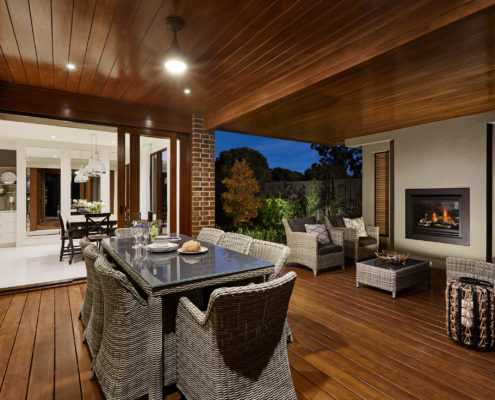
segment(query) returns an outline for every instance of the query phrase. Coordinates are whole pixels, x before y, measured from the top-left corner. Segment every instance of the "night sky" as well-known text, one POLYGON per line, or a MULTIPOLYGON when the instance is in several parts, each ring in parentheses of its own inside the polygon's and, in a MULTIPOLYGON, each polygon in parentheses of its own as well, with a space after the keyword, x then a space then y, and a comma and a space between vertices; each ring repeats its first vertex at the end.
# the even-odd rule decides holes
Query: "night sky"
POLYGON ((215 148, 215 157, 218 157, 221 151, 239 147, 249 147, 257 150, 266 157, 270 168, 280 167, 304 173, 306 169, 311 167, 312 163, 319 161, 318 153, 310 148, 310 144, 298 142, 276 139, 233 133, 230 132, 216 131, 215 148))

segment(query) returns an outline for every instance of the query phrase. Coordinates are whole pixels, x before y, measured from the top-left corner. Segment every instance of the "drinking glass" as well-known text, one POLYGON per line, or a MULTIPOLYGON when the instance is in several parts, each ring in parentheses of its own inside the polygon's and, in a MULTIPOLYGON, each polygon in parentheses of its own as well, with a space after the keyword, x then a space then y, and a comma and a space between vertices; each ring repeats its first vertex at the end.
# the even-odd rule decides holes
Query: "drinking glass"
POLYGON ((140 248, 140 246, 139 239, 142 234, 142 228, 138 225, 134 225, 133 228, 132 235, 133 233, 134 240, 135 242, 133 247, 132 248, 136 249, 140 248))

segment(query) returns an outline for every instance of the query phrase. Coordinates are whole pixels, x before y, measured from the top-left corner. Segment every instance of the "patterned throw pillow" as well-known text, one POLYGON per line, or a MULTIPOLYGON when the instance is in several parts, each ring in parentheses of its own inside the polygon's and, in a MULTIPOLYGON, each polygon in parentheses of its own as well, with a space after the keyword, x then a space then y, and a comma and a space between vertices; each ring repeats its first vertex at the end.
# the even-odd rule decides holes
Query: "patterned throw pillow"
POLYGON ((359 237, 368 237, 365 227, 364 221, 362 217, 358 218, 352 219, 348 218, 344 218, 343 217, 346 228, 352 228, 357 229, 359 237))
POLYGON ((318 243, 322 245, 326 245, 332 243, 328 234, 328 232, 325 225, 323 224, 305 224, 305 228, 307 233, 316 234, 318 238, 318 243))

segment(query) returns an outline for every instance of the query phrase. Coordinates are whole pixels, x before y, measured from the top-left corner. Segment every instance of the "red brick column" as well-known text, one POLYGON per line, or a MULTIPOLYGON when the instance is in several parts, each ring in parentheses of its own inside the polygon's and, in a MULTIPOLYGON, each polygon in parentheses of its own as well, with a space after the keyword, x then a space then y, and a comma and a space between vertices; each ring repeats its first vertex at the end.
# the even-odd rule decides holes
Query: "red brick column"
POLYGON ((215 227, 215 135, 214 131, 204 131, 203 126, 203 114, 193 114, 192 121, 192 226, 192 236, 195 238, 203 227, 215 227))

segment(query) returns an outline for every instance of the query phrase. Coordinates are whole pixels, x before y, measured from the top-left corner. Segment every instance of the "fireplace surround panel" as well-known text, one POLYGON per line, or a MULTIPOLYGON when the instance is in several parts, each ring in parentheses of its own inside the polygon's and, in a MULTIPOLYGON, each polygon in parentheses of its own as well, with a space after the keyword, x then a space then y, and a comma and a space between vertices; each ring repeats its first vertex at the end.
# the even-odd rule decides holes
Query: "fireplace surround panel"
POLYGON ((444 189, 406 189, 406 238, 412 239, 463 245, 468 246, 470 243, 469 236, 470 232, 469 227, 469 188, 446 188, 444 189))

